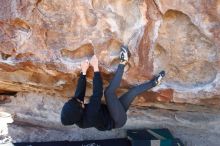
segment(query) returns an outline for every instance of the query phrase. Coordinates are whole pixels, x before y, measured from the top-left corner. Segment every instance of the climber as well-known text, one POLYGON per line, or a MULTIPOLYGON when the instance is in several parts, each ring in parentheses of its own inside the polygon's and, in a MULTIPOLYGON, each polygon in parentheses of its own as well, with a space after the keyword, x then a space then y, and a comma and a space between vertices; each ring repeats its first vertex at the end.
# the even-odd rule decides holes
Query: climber
POLYGON ((127 92, 122 95, 122 96, 118 98, 115 92, 120 85, 125 66, 128 62, 129 55, 128 48, 122 44, 120 55, 120 63, 114 77, 113 78, 109 85, 105 90, 104 94, 106 102, 106 104, 101 104, 101 99, 103 95, 103 84, 100 72, 99 73, 98 60, 95 55, 91 58, 90 62, 88 60, 81 62, 81 72, 80 76, 78 80, 78 84, 74 96, 67 102, 64 105, 61 112, 61 121, 63 125, 71 125, 76 124, 81 128, 85 128, 94 127, 99 130, 103 131, 106 130, 110 130, 114 128, 119 128, 123 126, 127 122, 127 117, 126 113, 130 105, 137 95, 154 87, 160 84, 161 80, 165 75, 165 71, 162 71, 150 81, 136 86, 132 88, 127 92), (90 98, 89 104, 84 104, 84 99, 86 88, 86 73, 90 63, 94 70, 93 85, 93 94, 90 98))

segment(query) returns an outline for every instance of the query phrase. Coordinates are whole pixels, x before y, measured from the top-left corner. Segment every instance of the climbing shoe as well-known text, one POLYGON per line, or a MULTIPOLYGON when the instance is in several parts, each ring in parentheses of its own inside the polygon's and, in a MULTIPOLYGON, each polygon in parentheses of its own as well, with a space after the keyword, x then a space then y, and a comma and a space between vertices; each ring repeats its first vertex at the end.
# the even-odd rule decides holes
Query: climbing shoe
POLYGON ((125 62, 124 61, 128 62, 129 55, 129 51, 127 46, 122 45, 121 48, 120 54, 120 58, 121 62, 125 62))
POLYGON ((163 77, 165 76, 165 71, 161 71, 154 79, 153 82, 154 80, 155 86, 156 86, 160 85, 163 77))

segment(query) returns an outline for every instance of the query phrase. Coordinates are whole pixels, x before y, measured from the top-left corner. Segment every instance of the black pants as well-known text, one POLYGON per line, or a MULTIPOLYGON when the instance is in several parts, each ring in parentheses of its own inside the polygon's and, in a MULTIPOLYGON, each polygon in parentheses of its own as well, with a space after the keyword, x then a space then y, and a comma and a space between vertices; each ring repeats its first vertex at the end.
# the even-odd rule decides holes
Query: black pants
MULTIPOLYGON (((145 91, 150 89, 155 86, 156 86, 155 82, 152 80, 148 82, 135 86, 118 98, 115 92, 116 90, 120 85, 120 84, 124 70, 125 65, 121 64, 119 64, 118 68, 115 74, 115 75, 107 88, 106 88, 104 93, 108 109, 112 118, 113 119, 115 124, 115 128, 119 128, 123 126, 126 122, 127 121, 127 117, 126 113, 130 105, 135 98, 136 96, 145 91)), ((102 80, 101 76, 99 72, 95 72, 93 80, 93 95, 91 96, 89 104, 87 106, 87 111, 88 115, 95 115, 98 111, 100 108, 101 102, 101 98, 103 93, 102 80)), ((85 92, 86 88, 86 76, 85 76, 81 74, 78 83, 74 97, 78 98, 79 100, 84 101, 85 92)))
POLYGON ((124 70, 125 65, 121 64, 119 64, 118 68, 115 74, 115 75, 109 85, 105 90, 105 92, 104 92, 107 105, 110 113, 115 123, 115 128, 119 128, 123 126, 126 122, 127 121, 127 117, 126 113, 130 105, 137 95, 156 86, 156 83, 152 80, 148 82, 135 86, 118 98, 115 92, 118 87, 120 86, 120 84, 124 70))

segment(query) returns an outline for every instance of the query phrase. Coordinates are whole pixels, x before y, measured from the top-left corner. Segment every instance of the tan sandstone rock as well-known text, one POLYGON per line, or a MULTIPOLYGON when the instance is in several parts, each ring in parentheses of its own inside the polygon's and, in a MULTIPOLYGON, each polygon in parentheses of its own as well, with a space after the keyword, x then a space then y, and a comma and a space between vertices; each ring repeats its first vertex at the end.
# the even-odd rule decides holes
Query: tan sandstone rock
MULTIPOLYGON (((131 57, 123 77, 121 88, 118 92, 120 94, 135 85, 149 80, 162 69, 166 71, 167 75, 163 83, 158 87, 137 97, 133 105, 139 107, 146 106, 162 108, 173 110, 188 111, 207 112, 218 113, 220 101, 220 1, 218 0, 140 0, 19 0, 0 0, 0 95, 0 111, 8 111, 15 115, 15 124, 21 124, 35 127, 37 126, 59 130, 63 128, 59 122, 59 113, 63 103, 73 95, 74 91, 80 71, 80 61, 88 59, 95 54, 100 61, 100 68, 102 73, 105 87, 106 87, 113 76, 119 62, 119 58, 120 44, 127 44, 131 53, 131 57)), ((88 87, 86 97, 91 95, 93 70, 90 68, 88 74, 88 87)), ((22 142, 22 137, 18 136, 17 140, 22 142)), ((183 124, 188 124, 193 122, 193 120, 183 124)), ((34 141, 33 136, 29 141, 34 141)), ((158 117, 162 116, 158 113, 158 117)), ((215 129, 219 129, 216 125, 215 129)), ((131 113, 130 116, 135 115, 131 113)))

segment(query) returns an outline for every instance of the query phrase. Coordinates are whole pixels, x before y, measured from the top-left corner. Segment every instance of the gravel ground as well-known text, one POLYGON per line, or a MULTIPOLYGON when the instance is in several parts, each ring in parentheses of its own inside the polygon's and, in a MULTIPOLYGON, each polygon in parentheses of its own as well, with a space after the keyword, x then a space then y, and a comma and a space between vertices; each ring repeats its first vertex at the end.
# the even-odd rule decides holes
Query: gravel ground
POLYGON ((126 130, 129 129, 154 128, 169 128, 172 134, 176 137, 181 139, 185 145, 190 146, 220 146, 220 131, 219 133, 220 125, 220 115, 211 113, 186 112, 161 110, 154 110, 150 109, 146 110, 141 110, 131 109, 128 114, 129 118, 126 125, 123 128, 105 132, 100 132, 93 128, 85 129, 81 129, 75 126, 67 127, 42 127, 39 125, 29 125, 18 123, 11 124, 9 127, 9 132, 12 137, 14 142, 30 142, 53 141, 60 141, 67 140, 71 141, 90 140, 98 139, 121 138, 126 137, 126 130))

